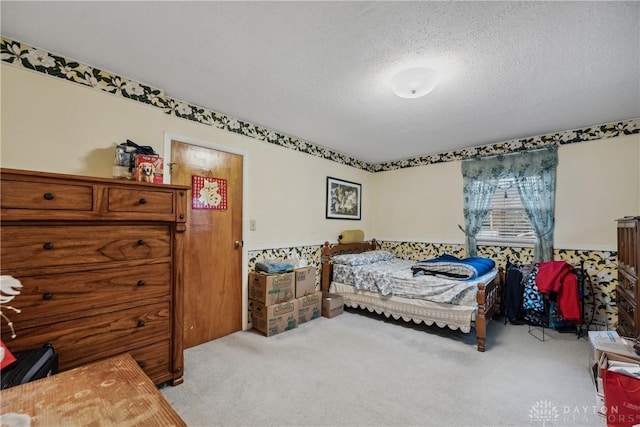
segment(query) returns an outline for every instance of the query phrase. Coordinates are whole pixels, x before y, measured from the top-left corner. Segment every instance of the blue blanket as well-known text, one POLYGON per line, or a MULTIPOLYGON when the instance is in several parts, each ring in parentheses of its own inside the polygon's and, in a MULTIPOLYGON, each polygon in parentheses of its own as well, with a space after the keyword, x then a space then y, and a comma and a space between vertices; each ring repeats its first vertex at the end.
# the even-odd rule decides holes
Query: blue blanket
POLYGON ((290 272, 294 271, 294 264, 289 262, 277 260, 265 260, 256 262, 255 267, 255 271, 262 271, 271 274, 290 272))
POLYGON ((444 255, 431 259, 419 261, 411 267, 414 276, 421 275, 431 275, 452 279, 464 280, 473 279, 483 275, 489 272, 495 268, 495 262, 489 258, 477 257, 470 257, 461 259, 449 254, 444 255))

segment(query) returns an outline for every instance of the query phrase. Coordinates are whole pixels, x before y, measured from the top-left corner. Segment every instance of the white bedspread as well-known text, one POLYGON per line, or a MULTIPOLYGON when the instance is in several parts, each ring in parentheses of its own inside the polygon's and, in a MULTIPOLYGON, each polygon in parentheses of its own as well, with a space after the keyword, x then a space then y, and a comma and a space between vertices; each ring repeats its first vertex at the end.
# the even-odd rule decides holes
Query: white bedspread
POLYGON ((395 296, 382 297, 379 293, 356 289, 352 286, 333 281, 329 291, 342 295, 346 306, 364 309, 396 319, 401 319, 408 322, 423 323, 430 325, 436 325, 442 328, 447 327, 453 330, 460 330, 466 334, 470 331, 477 314, 477 304, 473 306, 455 305, 416 299, 411 299, 395 296))
POLYGON ((419 299, 440 303, 444 303, 468 306, 476 306, 477 283, 489 283, 497 274, 497 269, 475 279, 469 280, 455 280, 426 275, 421 275, 414 277, 411 268, 415 262, 396 258, 391 260, 357 266, 349 266, 341 264, 333 264, 333 281, 353 286, 357 289, 378 293, 384 297, 396 296, 404 298, 419 299))

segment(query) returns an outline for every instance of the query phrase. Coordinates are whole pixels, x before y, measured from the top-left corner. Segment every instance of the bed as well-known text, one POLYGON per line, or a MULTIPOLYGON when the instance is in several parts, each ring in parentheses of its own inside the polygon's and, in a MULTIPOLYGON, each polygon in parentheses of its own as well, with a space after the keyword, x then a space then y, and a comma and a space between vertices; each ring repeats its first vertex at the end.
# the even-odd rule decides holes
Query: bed
POLYGON ((495 269, 474 279, 461 281, 430 275, 419 274, 414 277, 411 268, 417 262, 399 259, 389 252, 380 250, 375 239, 368 242, 349 243, 332 245, 325 241, 322 253, 322 290, 342 295, 346 306, 364 309, 408 322, 423 323, 468 333, 474 328, 477 339, 477 351, 485 352, 486 324, 499 309, 501 299, 503 276, 501 269, 495 269), (419 286, 415 286, 415 281, 421 282, 419 286), (418 292, 412 289, 423 289, 418 292))

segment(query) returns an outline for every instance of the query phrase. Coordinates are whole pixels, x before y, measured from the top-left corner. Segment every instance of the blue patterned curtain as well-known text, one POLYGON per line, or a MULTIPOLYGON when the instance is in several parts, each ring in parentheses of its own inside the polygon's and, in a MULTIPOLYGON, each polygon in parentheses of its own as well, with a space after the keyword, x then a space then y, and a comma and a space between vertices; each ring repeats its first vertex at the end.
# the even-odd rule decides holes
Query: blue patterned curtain
POLYGON ((554 148, 534 151, 527 155, 529 167, 524 168, 515 175, 521 200, 535 233, 535 247, 534 256, 536 262, 553 260, 553 256, 555 196, 556 180, 557 150, 554 148))
MULTIPOLYGON (((484 219, 488 213, 491 203, 492 198, 497 188, 498 179, 488 175, 478 175, 473 177, 469 177, 465 175, 463 181, 463 193, 464 197, 463 210, 465 222, 466 248, 467 257, 477 256, 477 246, 476 237, 480 230, 484 219)), ((465 170, 463 161, 463 175, 465 170)))
POLYGON ((465 225, 467 237, 467 256, 477 255, 476 238, 488 209, 498 181, 502 178, 514 177, 517 184, 522 204, 535 232, 535 261, 551 260, 553 256, 553 241, 557 155, 557 147, 553 146, 542 149, 518 153, 494 156, 485 158, 466 160, 462 162, 465 225))

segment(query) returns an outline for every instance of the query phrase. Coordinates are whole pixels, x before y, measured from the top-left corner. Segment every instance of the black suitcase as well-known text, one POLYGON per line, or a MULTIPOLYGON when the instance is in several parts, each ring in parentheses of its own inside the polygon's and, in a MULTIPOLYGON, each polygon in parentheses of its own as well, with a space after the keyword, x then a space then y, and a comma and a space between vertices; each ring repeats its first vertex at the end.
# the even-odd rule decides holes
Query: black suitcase
POLYGON ((51 344, 45 344, 42 348, 17 352, 14 353, 16 361, 1 371, 0 375, 1 390, 49 376, 58 373, 58 355, 51 344))

